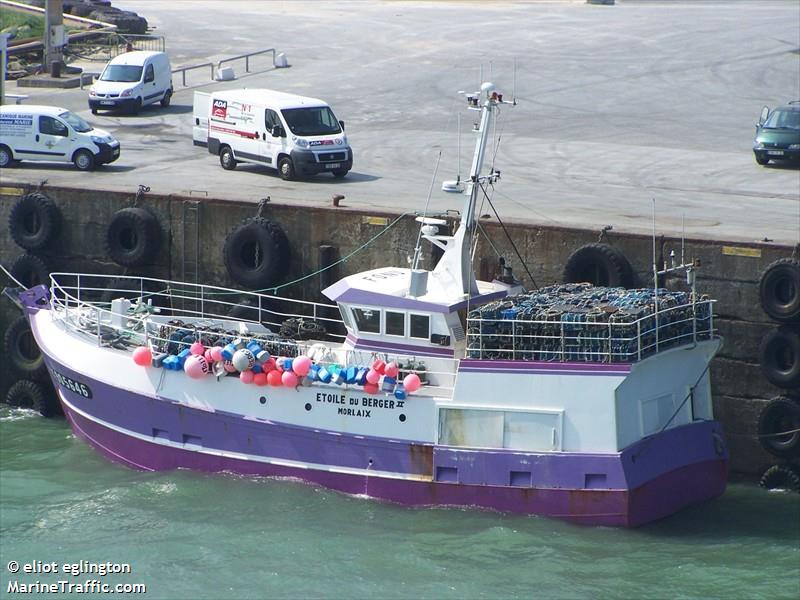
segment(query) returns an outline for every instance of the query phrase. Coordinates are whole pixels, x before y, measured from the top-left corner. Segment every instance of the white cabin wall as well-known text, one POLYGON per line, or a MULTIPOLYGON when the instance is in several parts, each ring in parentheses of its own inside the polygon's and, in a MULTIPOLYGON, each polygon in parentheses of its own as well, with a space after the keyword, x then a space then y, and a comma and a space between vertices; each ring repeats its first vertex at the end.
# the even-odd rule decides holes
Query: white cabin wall
POLYGON ((617 449, 620 450, 664 427, 668 421, 670 428, 692 422, 692 403, 688 400, 670 422, 669 420, 686 397, 691 387, 700 379, 695 395, 695 406, 701 407, 693 418, 711 418, 711 400, 708 373, 702 374, 719 345, 717 341, 701 342, 696 346, 663 351, 659 354, 632 365, 631 373, 619 387, 616 394, 617 449))
POLYGON ((562 411, 559 450, 567 452, 615 452, 617 443, 614 403, 616 387, 625 379, 621 376, 603 375, 542 374, 522 373, 517 374, 460 372, 457 377, 455 396, 459 401, 452 403, 441 403, 440 408, 479 408, 501 411, 505 409, 553 414, 562 411))

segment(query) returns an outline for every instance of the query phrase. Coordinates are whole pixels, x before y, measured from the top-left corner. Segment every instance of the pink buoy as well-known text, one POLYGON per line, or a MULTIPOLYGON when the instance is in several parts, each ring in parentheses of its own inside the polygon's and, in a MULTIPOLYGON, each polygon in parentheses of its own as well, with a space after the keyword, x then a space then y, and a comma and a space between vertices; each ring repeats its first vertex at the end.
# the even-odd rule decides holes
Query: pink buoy
POLYGON ((261 372, 254 375, 253 383, 258 386, 266 386, 268 383, 268 378, 266 373, 261 372))
POLYGON ((299 384, 298 376, 294 372, 290 371, 284 371, 281 376, 281 380, 283 385, 290 388, 294 388, 299 384))
POLYGON ((369 383, 365 384, 364 389, 365 393, 372 394, 377 394, 379 389, 377 384, 376 384, 369 383))
POLYGON ((230 373, 234 373, 238 372, 234 365, 233 365, 232 361, 227 360, 223 360, 223 367, 226 372, 230 373))
POLYGON ((312 363, 311 359, 306 356, 299 356, 293 359, 292 365, 292 369, 295 374, 299 377, 304 377, 309 373, 312 363))
POLYGON ((262 371, 267 373, 276 369, 276 360, 272 357, 271 357, 262 363, 262 371))
POLYGON ((203 355, 207 362, 211 363, 215 362, 211 352, 211 349, 206 349, 203 355))
POLYGON ((208 363, 202 355, 190 355, 184 363, 184 370, 188 376, 194 379, 202 378, 210 372, 210 368, 208 363))
POLYGON ((409 373, 403 380, 403 386, 407 393, 412 393, 418 390, 421 386, 421 381, 419 377, 416 373, 409 373))
POLYGON ((152 363, 152 354, 149 348, 145 346, 141 346, 136 348, 133 352, 133 359, 135 363, 140 366, 150 366, 152 363))
POLYGON ((380 373, 373 369, 371 369, 367 372, 366 379, 368 383, 373 385, 377 385, 381 377, 380 373))
POLYGON ((240 380, 245 384, 249 384, 253 383, 255 375, 252 371, 248 370, 241 372, 239 376, 240 380))
POLYGON ((205 351, 203 344, 199 342, 193 342, 190 347, 190 353, 193 355, 203 355, 205 351))
POLYGON ((394 362, 389 362, 391 363, 386 364, 384 368, 384 373, 387 377, 396 378, 399 371, 398 365, 394 362))
POLYGON ((224 360, 222 353, 222 348, 218 346, 214 346, 209 350, 213 361, 218 362, 224 360))
POLYGON ((383 374, 386 365, 385 364, 382 360, 378 359, 377 359, 373 362, 372 366, 372 370, 376 371, 379 374, 383 374))
POLYGON ((267 375, 267 379, 270 386, 280 387, 282 383, 281 374, 278 370, 271 370, 267 375))

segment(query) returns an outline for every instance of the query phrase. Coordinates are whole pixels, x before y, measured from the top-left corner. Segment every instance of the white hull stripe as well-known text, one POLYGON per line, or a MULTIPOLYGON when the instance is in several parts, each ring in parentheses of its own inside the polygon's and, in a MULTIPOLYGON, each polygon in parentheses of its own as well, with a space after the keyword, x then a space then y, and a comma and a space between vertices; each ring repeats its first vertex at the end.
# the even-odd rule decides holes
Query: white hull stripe
MULTIPOLYGON (((195 445, 186 445, 160 438, 155 438, 125 429, 97 418, 74 406, 59 392, 62 401, 69 409, 90 421, 124 435, 146 442, 167 447, 214 456, 268 464, 283 467, 323 471, 340 474, 363 476, 370 476, 393 479, 416 481, 432 481, 431 477, 409 474, 405 474, 367 469, 359 469, 309 463, 264 457, 250 454, 215 450, 199 447, 195 445)), ((121 460, 132 464, 130 461, 121 456, 121 460)), ((119 456, 118 454, 104 447, 112 454, 119 456)))

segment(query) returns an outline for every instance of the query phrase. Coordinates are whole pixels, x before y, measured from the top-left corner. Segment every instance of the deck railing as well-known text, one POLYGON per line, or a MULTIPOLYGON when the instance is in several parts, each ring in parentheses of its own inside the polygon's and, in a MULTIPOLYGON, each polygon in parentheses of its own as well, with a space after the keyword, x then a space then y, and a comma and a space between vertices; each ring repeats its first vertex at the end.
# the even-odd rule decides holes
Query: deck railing
POLYGON ((52 273, 51 278, 51 304, 64 324, 71 329, 96 338, 98 344, 129 350, 146 343, 157 352, 172 354, 189 345, 187 337, 209 346, 238 338, 247 343, 255 341, 272 356, 289 358, 305 354, 322 366, 368 368, 377 357, 398 362, 401 377, 413 372, 433 387, 423 387, 419 394, 451 397, 458 360, 435 359, 442 365, 434 370, 419 358, 409 354, 393 356, 369 351, 347 349, 342 346, 345 331, 337 307, 333 305, 206 285, 131 276, 118 276, 108 285, 108 276, 71 273, 52 273), (120 296, 133 302, 123 315, 114 311, 112 301, 120 296), (292 339, 281 333, 287 322, 297 325, 301 339, 292 339), (238 324, 259 323, 264 327, 239 328, 238 324), (313 339, 302 339, 306 335, 313 339))

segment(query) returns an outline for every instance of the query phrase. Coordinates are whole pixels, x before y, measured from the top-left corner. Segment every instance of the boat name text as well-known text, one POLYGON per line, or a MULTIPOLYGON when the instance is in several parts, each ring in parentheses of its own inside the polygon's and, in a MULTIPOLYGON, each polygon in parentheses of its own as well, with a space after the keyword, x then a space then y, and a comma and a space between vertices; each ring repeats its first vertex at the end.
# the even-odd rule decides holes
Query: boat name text
POLYGON ((93 397, 91 389, 85 384, 74 380, 60 373, 54 369, 50 369, 53 375, 62 387, 86 398, 91 398, 93 397))
POLYGON ((404 407, 404 401, 391 398, 378 398, 367 396, 352 396, 348 397, 346 394, 326 393, 317 393, 315 402, 340 405, 337 410, 337 414, 347 416, 353 416, 365 418, 372 418, 372 408, 392 410, 404 407))

